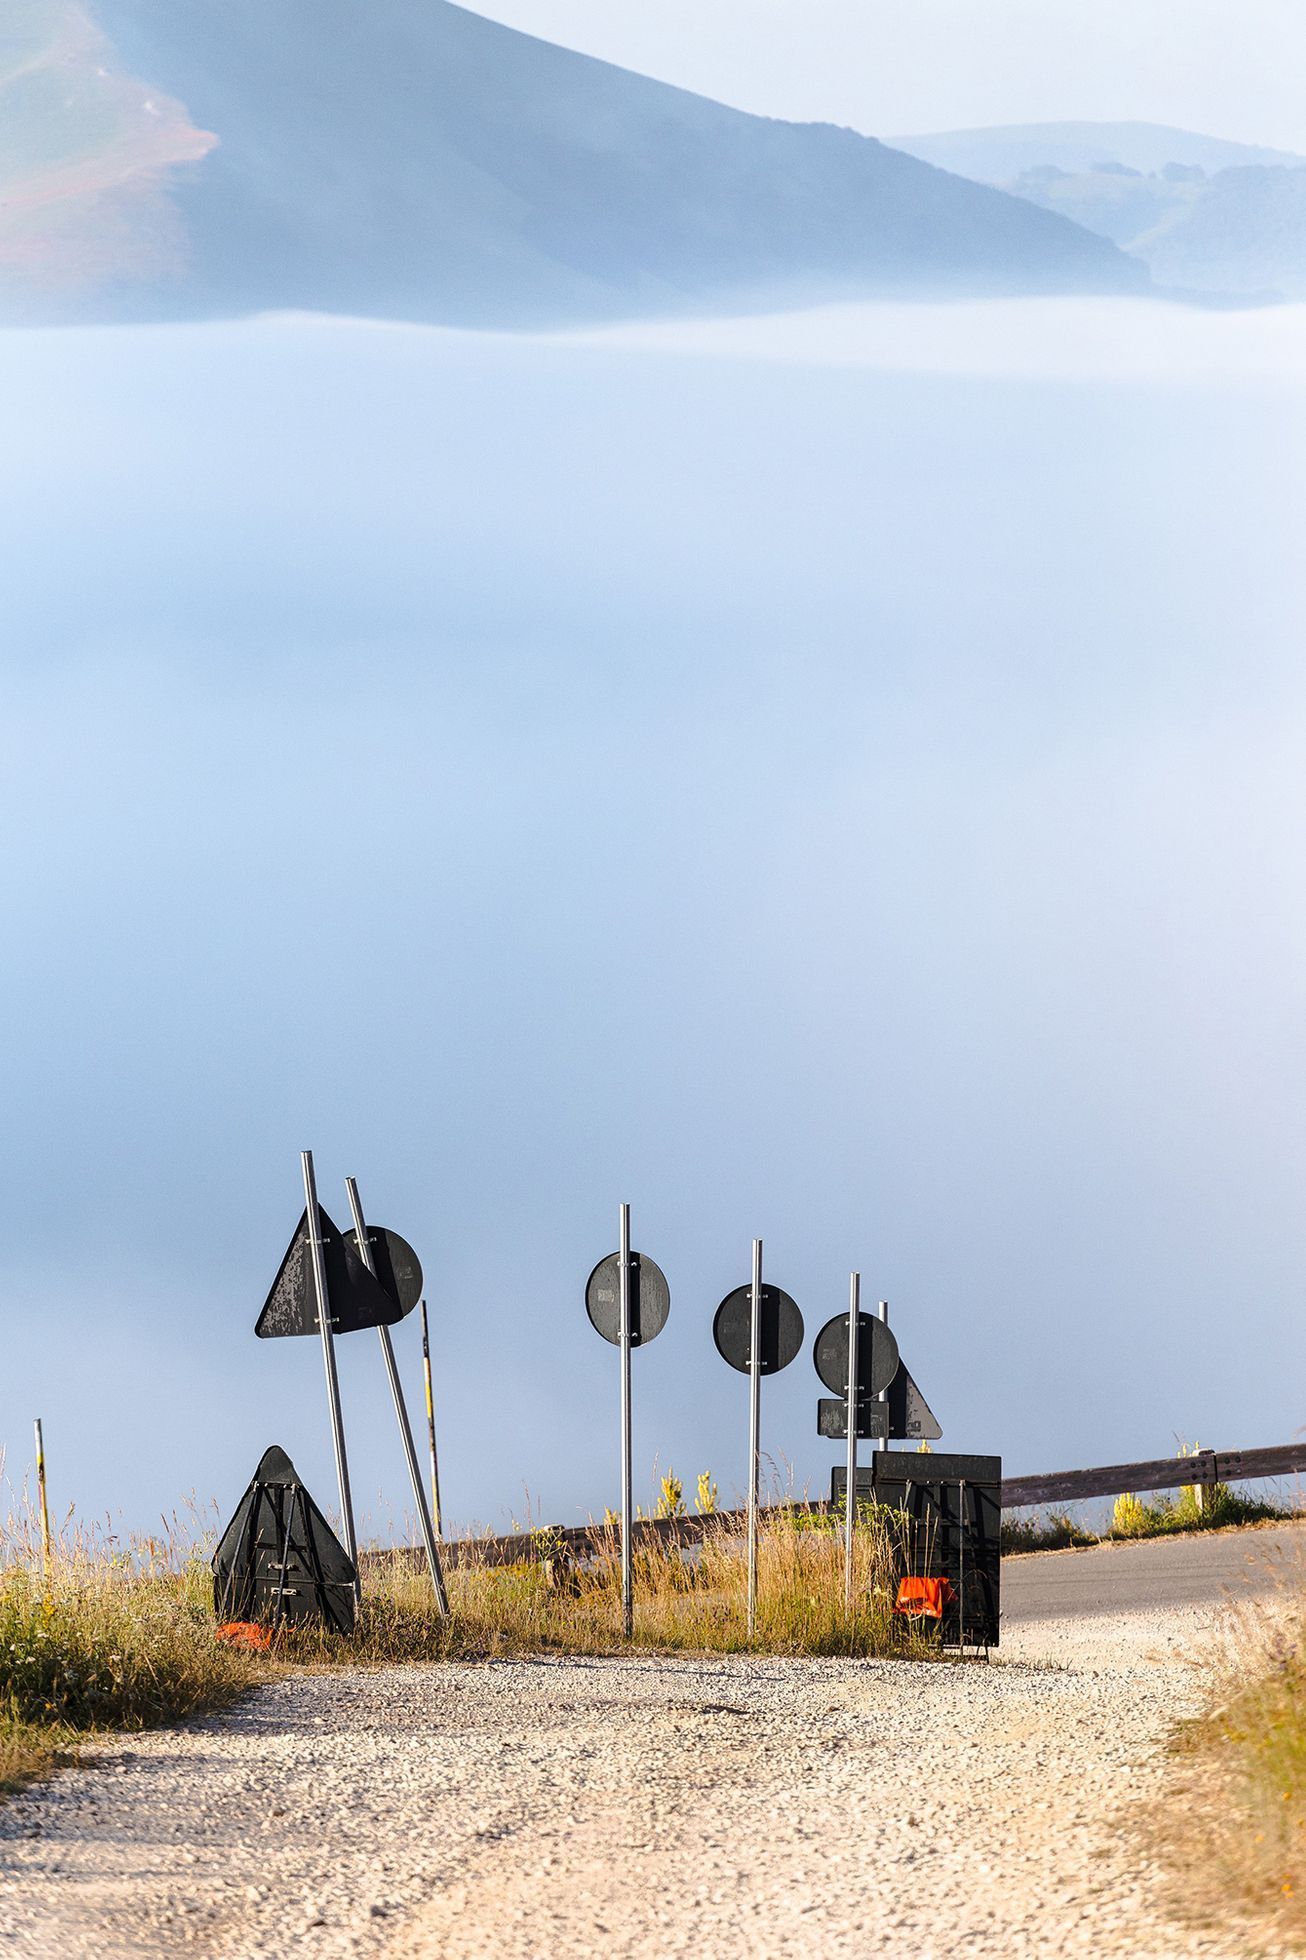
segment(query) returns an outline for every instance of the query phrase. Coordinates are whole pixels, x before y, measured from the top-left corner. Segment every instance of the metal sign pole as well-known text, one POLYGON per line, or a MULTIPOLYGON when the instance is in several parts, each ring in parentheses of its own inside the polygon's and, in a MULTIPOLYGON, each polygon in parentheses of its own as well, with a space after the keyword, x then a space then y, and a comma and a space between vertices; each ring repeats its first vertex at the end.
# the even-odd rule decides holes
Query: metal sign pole
POLYGON ((438 1541, 442 1536, 442 1519, 434 1411, 429 1331, 426 1303, 424 1297, 420 1304, 424 1385, 431 1481, 433 1526, 438 1541))
POLYGON ((619 1210, 619 1318, 621 1457, 621 1566, 623 1633, 626 1640, 633 1637, 632 1490, 631 1339, 632 1327, 631 1302, 630 1209, 629 1204, 621 1204, 619 1210))
POLYGON ((306 1228, 322 1347, 346 1552, 357 1573, 357 1547, 335 1358, 329 1299, 312 1154, 307 1151, 301 1153, 306 1212, 306 1228))
MULTIPOLYGON (((388 1326, 379 1325, 377 1330, 382 1350, 426 1550, 433 1588, 441 1615, 449 1612, 448 1597, 397 1365, 388 1326)), ((375 1277, 375 1261, 368 1238, 356 1181, 349 1176, 346 1186, 360 1256, 368 1270, 375 1277)))
MULTIPOLYGON (((881 1300, 878 1304, 878 1317, 887 1328, 889 1317, 889 1303, 885 1300, 881 1300)), ((887 1452, 889 1448, 888 1424, 886 1419, 884 1432, 879 1439, 877 1447, 880 1452, 887 1452)), ((887 1404, 888 1396, 888 1388, 879 1391, 878 1401, 882 1404, 887 1404)))
POLYGON ((750 1383, 750 1460, 747 1523, 748 1576, 747 1581, 747 1632, 750 1639, 754 1637, 756 1624, 759 1484, 760 1472, 760 1419, 762 1256, 763 1242, 757 1238, 753 1243, 750 1307, 750 1344, 749 1361, 750 1383))
POLYGON ((51 1561, 51 1541, 45 1459, 44 1455, 42 1421, 38 1417, 34 1424, 41 1546, 43 1583, 48 1581, 51 1561))
POLYGON ((848 1613, 852 1613, 854 1594, 854 1546, 857 1499, 857 1436, 860 1293, 860 1274, 855 1272, 850 1276, 847 1414, 847 1477, 845 1511, 845 1602, 848 1613))

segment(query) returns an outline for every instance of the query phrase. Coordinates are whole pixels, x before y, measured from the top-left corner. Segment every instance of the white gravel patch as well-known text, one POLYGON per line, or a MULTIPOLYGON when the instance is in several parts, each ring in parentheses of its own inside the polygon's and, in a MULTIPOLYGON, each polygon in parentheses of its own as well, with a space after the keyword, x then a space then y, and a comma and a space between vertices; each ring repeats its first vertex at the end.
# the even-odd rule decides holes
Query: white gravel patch
POLYGON ((1162 1786, 1161 1742, 1175 1716, 1197 1703, 1202 1679, 1189 1657, 1201 1648, 1209 1612, 1188 1610, 1023 1624, 1007 1637, 1000 1662, 941 1666, 729 1658, 553 1660, 344 1672, 272 1685, 221 1719, 103 1749, 81 1767, 0 1807, 0 1953, 60 1960, 198 1954, 225 1956, 390 1955, 396 1960, 556 1960, 556 1956, 864 1956, 894 1947, 924 1960, 1021 1955, 1245 1958, 1247 1939, 1180 1931, 1165 1920, 1157 1880, 1126 1820, 1162 1786))

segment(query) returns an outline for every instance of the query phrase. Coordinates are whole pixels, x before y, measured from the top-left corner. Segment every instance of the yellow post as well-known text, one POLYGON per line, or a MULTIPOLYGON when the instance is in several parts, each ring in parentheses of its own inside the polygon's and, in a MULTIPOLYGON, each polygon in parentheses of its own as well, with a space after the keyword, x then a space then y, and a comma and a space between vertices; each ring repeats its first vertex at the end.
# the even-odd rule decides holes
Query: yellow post
POLYGON ((43 1444, 42 1424, 39 1418, 34 1422, 36 1453, 36 1463, 40 1516, 42 1564, 43 1581, 48 1580, 51 1558, 50 1532, 46 1472, 43 1444))
POLYGON ((427 1421, 432 1491, 432 1520, 436 1538, 442 1537, 442 1529, 435 1422, 434 1418, 432 1377, 427 1310, 424 1298, 420 1305, 426 1417, 427 1421))

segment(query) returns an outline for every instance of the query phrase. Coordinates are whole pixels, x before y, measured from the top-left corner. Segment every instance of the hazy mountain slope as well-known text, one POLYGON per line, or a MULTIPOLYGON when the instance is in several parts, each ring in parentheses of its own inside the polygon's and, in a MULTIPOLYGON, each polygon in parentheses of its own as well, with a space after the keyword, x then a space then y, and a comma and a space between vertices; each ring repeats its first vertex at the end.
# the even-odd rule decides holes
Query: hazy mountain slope
POLYGON ((1146 262, 1158 283, 1170 288, 1221 295, 1294 298, 1306 294, 1306 158, 1141 123, 1054 125, 972 130, 899 140, 916 155, 962 169, 1101 235, 1146 262))
POLYGON ((1031 169, 1049 165, 1070 174, 1089 173, 1102 161, 1114 162, 1145 174, 1158 173, 1168 164, 1195 166, 1208 173, 1241 165, 1290 166, 1306 164, 1306 157, 1153 124, 1134 122, 1065 122, 994 127, 887 138, 894 147, 937 166, 976 180, 1003 186, 1031 169))
POLYGON ((210 154, 166 177, 186 243, 186 266, 101 283, 100 314, 169 317, 291 307, 509 326, 657 311, 779 304, 842 294, 1127 291, 1146 285, 1146 271, 1056 215, 940 172, 850 131, 756 118, 531 38, 436 0, 94 0, 117 69, 185 105, 193 129, 218 137, 210 154))
POLYGON ((1306 169, 1269 169, 1248 167, 1222 170, 1203 187, 1200 195, 1137 239, 1134 249, 1147 258, 1158 278, 1179 287, 1279 294, 1288 299, 1306 298, 1306 169))
POLYGON ((0 294, 79 292, 101 280, 153 278, 182 262, 183 234, 160 182, 170 165, 204 156, 215 140, 190 126, 179 105, 115 69, 106 40, 79 4, 52 5, 50 0, 3 0, 0 15, 0 294))

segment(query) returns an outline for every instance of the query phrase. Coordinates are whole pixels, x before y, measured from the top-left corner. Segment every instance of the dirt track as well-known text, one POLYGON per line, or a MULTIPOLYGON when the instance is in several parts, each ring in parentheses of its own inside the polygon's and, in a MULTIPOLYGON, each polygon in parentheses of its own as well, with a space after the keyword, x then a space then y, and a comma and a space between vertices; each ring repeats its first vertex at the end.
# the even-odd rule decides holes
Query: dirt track
POLYGON ((1247 1940, 1175 1932, 1127 1820, 1160 1784, 1159 1741, 1201 1685, 1184 1652, 1200 1646, 1210 1610, 1194 1607, 1030 1622, 1015 1627, 997 1666, 739 1660, 563 1660, 353 1673, 297 1680, 262 1691, 233 1716, 183 1732, 140 1738, 0 1810, 0 1954, 51 1957, 391 1955, 396 1960, 547 1960, 566 1955, 859 1956, 895 1945, 931 1960, 960 1955, 1246 1956, 1247 1940))

